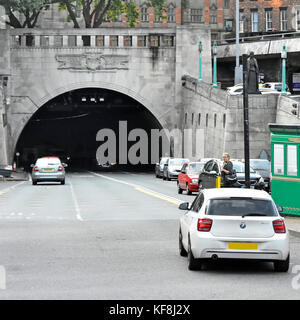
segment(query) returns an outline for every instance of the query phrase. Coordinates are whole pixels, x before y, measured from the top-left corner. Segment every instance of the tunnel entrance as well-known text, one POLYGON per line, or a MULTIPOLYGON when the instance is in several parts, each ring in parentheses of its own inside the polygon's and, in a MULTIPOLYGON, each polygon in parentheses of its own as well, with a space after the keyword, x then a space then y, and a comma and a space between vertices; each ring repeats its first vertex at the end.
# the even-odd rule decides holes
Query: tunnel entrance
MULTIPOLYGON (((150 129, 162 129, 161 125, 151 112, 139 102, 128 96, 118 92, 106 89, 90 88, 70 91, 60 95, 49 101, 36 112, 25 126, 20 136, 14 153, 19 155, 17 160, 19 168, 23 166, 25 170, 31 171, 30 165, 34 163, 37 158, 44 156, 56 156, 60 157, 62 161, 68 164, 71 170, 84 169, 95 170, 103 168, 96 157, 96 153, 99 146, 102 142, 96 141, 96 136, 98 131, 104 128, 111 129, 115 132, 118 141, 119 125, 119 121, 126 121, 128 133, 131 129, 139 128, 144 129, 150 137, 150 129)), ((153 163, 151 166, 151 144, 149 141, 148 148, 148 164, 136 164, 118 165, 119 155, 117 149, 116 162, 115 167, 136 170, 140 169, 144 170, 153 168, 153 163)), ((134 143, 128 142, 127 149, 134 143)))

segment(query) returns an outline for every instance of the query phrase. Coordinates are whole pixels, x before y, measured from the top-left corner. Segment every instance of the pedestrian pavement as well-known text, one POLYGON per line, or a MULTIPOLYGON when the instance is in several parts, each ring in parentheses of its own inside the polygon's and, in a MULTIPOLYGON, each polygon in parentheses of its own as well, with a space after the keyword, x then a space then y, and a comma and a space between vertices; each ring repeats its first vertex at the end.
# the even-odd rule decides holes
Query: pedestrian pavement
POLYGON ((27 172, 23 171, 13 171, 11 175, 11 177, 4 177, 0 176, 0 181, 25 181, 29 180, 29 174, 27 172))
POLYGON ((300 237, 300 216, 286 216, 285 218, 285 222, 286 226, 289 231, 291 235, 295 236, 300 237))

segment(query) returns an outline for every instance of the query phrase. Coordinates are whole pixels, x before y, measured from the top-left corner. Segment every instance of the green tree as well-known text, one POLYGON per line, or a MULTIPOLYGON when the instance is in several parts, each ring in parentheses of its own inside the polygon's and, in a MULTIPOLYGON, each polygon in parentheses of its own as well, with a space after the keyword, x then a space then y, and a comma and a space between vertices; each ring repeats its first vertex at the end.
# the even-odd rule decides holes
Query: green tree
POLYGON ((0 5, 4 7, 7 15, 9 19, 5 23, 14 28, 35 28, 39 16, 42 10, 51 3, 58 2, 53 0, 0 0, 0 5))
MULTIPOLYGON (((98 28, 103 22, 105 18, 106 18, 112 21, 117 21, 120 15, 124 13, 125 14, 130 27, 135 26, 138 22, 139 14, 137 10, 138 6, 135 0, 61 0, 59 6, 60 10, 67 10, 69 15, 69 19, 73 22, 75 28, 79 28, 78 17, 77 10, 81 10, 84 18, 86 28, 98 28)), ((147 0, 146 3, 149 7, 156 7, 156 14, 160 15, 162 16, 164 11, 166 7, 165 0, 147 0)))

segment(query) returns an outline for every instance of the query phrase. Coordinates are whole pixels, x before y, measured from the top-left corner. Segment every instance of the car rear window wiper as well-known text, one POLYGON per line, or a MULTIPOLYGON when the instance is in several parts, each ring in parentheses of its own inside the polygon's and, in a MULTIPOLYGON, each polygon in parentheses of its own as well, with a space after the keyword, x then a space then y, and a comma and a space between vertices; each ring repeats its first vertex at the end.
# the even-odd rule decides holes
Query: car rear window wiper
POLYGON ((242 219, 243 218, 246 216, 268 216, 266 214, 254 213, 249 213, 242 215, 242 219))

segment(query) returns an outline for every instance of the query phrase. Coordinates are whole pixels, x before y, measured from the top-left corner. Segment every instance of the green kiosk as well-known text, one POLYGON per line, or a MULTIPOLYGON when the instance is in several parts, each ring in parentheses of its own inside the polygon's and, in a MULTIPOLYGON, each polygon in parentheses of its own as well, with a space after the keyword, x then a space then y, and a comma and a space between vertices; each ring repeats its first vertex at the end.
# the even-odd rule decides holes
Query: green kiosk
POLYGON ((277 205, 283 207, 283 213, 291 215, 300 215, 300 124, 269 124, 269 129, 271 132, 271 195, 277 205))

